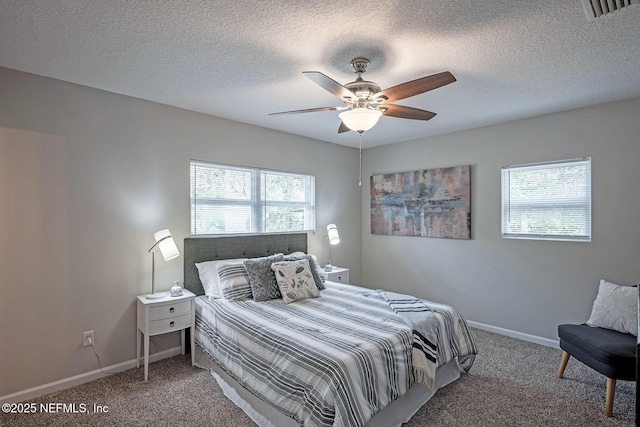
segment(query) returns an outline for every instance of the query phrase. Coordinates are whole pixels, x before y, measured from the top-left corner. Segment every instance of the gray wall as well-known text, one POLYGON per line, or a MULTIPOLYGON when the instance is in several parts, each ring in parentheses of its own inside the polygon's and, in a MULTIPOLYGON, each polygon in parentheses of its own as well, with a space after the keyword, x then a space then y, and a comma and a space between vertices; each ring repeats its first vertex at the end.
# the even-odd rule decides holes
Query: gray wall
MULTIPOLYGON (((135 359, 135 296, 150 291, 151 260, 147 251, 153 243, 153 232, 169 227, 181 250, 183 238, 189 236, 189 159, 197 159, 316 174, 317 234, 309 236, 309 250, 325 261, 329 253, 324 228, 333 221, 339 228, 342 240, 334 249, 334 263, 351 268, 351 275, 357 283, 360 279, 361 210, 353 201, 359 199, 358 174, 358 153, 353 149, 269 130, 11 70, 0 68, 0 331, 0 396, 98 369, 96 359, 90 349, 81 347, 82 331, 95 330, 96 347, 104 367, 135 359)), ((156 288, 169 289, 173 280, 182 280, 182 257, 168 262, 161 259, 156 263, 156 288)), ((161 351, 179 345, 179 335, 154 337, 152 351, 161 351)))
POLYGON ((362 233, 363 283, 372 288, 384 287, 455 305, 469 320, 557 341, 556 326, 564 322, 583 322, 588 319, 601 277, 625 285, 640 283, 640 230, 637 217, 640 210, 640 176, 637 171, 640 160, 640 98, 592 107, 414 141, 364 150, 365 177, 377 174, 471 164, 472 192, 472 241, 372 235, 370 231, 370 209, 369 182, 364 182, 362 198, 362 233), (592 157, 592 242, 586 243, 502 239, 500 233, 500 172, 503 165, 586 157, 592 157))

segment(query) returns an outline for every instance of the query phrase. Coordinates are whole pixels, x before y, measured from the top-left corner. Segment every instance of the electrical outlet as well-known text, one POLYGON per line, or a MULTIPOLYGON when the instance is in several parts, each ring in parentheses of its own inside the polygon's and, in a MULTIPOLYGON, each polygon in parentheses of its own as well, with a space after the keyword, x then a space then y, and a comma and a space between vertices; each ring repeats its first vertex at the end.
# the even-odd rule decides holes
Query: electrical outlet
POLYGON ((87 331, 83 332, 83 347, 95 345, 94 335, 94 331, 92 329, 91 331, 87 331))

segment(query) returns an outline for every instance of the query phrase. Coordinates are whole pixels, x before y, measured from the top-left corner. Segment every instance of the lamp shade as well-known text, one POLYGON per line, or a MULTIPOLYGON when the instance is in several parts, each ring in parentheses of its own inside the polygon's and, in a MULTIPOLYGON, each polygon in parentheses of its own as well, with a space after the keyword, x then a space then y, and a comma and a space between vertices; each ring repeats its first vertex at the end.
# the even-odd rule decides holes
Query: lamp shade
POLYGON ((175 258, 179 256, 179 251, 168 229, 164 229, 154 233, 154 237, 157 245, 165 260, 168 261, 175 258))
POLYGON ((378 110, 366 108, 353 108, 353 109, 345 111, 339 114, 339 116, 344 124, 353 131, 362 132, 369 130, 374 126, 382 115, 382 112, 378 110))
POLYGON ((327 229, 328 237, 330 245, 336 245, 340 243, 340 240, 338 230, 335 224, 328 224, 327 229))

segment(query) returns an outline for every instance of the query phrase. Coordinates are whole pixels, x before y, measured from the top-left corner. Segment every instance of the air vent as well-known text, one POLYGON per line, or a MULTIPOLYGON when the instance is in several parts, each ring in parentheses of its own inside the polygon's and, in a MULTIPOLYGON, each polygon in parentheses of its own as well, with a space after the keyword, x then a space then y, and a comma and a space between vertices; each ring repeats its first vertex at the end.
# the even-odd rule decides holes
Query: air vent
POLYGON ((640 0, 582 0, 583 6, 588 19, 591 21, 602 16, 608 15, 616 11, 618 11, 635 4, 640 4, 640 0))

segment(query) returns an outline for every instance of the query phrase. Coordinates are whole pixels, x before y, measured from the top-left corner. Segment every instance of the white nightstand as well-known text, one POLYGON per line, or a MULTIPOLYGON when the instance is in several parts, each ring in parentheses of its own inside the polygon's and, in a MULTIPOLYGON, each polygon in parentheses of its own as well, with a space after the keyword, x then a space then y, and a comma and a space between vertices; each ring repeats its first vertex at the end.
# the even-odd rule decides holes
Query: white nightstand
POLYGON ((323 270, 322 273, 326 280, 347 284, 349 284, 349 269, 345 268, 339 267, 334 266, 331 272, 328 272, 323 270))
POLYGON ((147 299, 145 295, 137 296, 137 334, 136 367, 140 367, 141 334, 144 334, 144 379, 148 381, 149 341, 150 336, 158 335, 180 330, 181 336, 182 354, 185 355, 185 330, 190 327, 190 337, 191 359, 193 366, 195 361, 195 295, 187 290, 183 290, 183 295, 176 297, 167 296, 159 299, 147 299))

